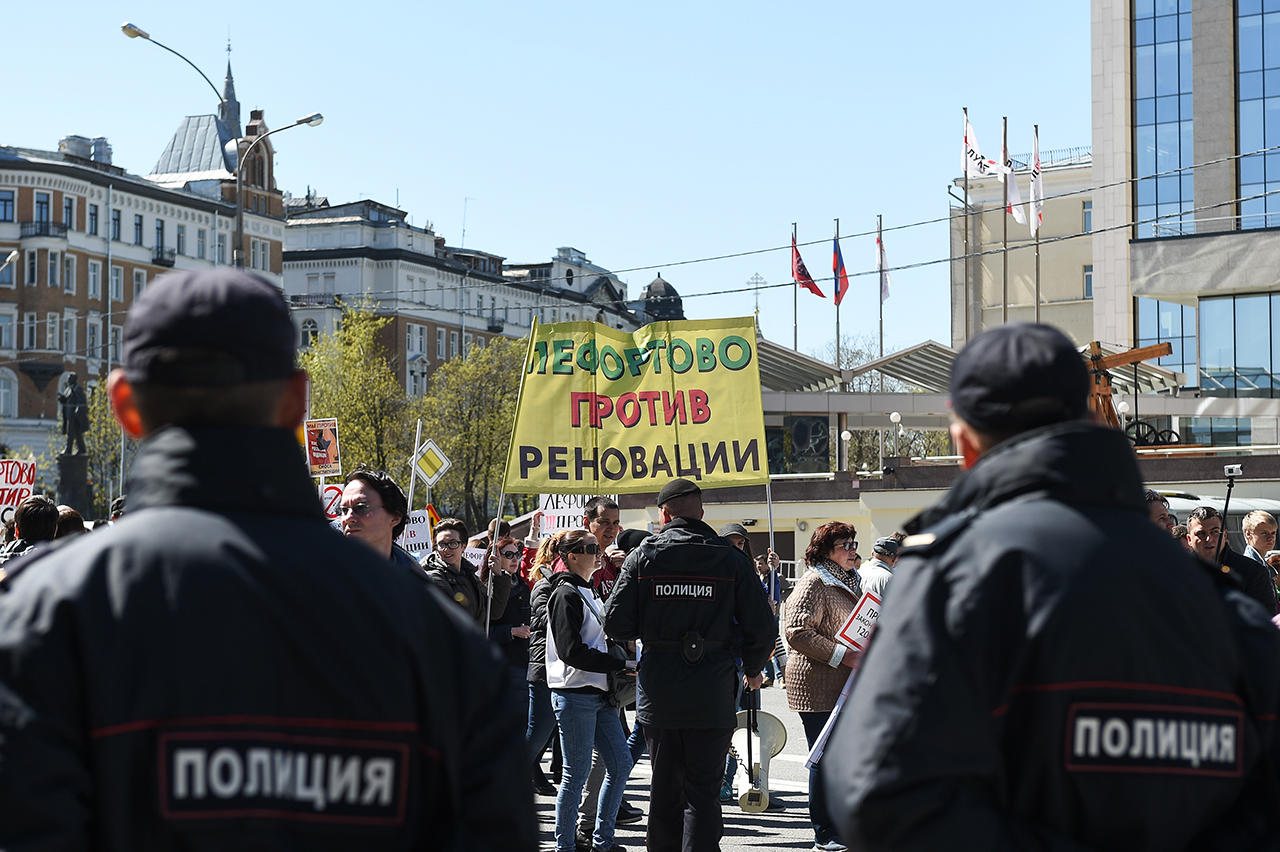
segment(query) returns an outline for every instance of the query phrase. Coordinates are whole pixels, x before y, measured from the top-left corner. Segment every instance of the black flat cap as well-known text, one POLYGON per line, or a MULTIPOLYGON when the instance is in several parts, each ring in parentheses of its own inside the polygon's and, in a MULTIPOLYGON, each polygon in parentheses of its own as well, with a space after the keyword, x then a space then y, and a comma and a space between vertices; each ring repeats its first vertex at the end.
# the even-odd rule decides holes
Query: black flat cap
POLYGON ((1044 324, 1016 323, 996 327, 979 334, 966 345, 954 362, 950 384, 951 404, 956 415, 978 430, 999 433, 1014 433, 1058 422, 1082 418, 1087 415, 1090 380, 1083 358, 1069 339, 1060 330, 1044 324))
POLYGON ((701 493, 701 489, 694 483, 686 479, 678 478, 673 480, 663 487, 658 495, 657 504, 659 508, 669 501, 684 496, 701 493))
POLYGON ((888 537, 884 537, 876 540, 873 546, 873 552, 878 554, 892 557, 897 555, 899 548, 899 543, 896 538, 888 537))
POLYGON ((651 534, 648 531, 635 529, 624 529, 618 535, 615 541, 616 545, 625 553, 629 553, 637 547, 646 538, 651 534))
POLYGON ((294 372, 297 335, 281 291, 261 277, 230 267, 174 272, 158 277, 132 306, 124 329, 123 356, 125 374, 130 382, 153 385, 219 387, 286 378, 294 372))
POLYGON ((745 527, 741 524, 736 522, 731 522, 724 525, 718 530, 717 535, 722 538, 732 535, 738 535, 749 540, 749 534, 745 527))

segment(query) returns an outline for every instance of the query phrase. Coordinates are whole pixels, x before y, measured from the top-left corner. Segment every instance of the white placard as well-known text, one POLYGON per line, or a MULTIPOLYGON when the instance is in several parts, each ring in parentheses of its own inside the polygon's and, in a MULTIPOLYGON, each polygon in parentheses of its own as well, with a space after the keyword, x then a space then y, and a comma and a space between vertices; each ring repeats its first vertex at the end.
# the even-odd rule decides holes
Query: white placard
POLYGON ((13 515, 18 505, 33 494, 35 474, 35 462, 13 459, 2 459, 0 463, 0 522, 7 522, 13 515))
MULTIPOLYGON (((539 506, 542 512, 540 535, 546 537, 562 530, 581 529, 586 504, 594 497, 590 495, 568 494, 541 494, 539 506)), ((616 502, 618 495, 604 495, 616 502)))
POLYGON ((855 606, 849 618, 836 636, 836 640, 854 650, 861 652, 865 650, 881 608, 881 599, 867 591, 855 606))
POLYGON ((423 553, 431 548, 431 524, 428 511, 424 509, 410 512, 406 525, 397 543, 406 550, 415 554, 423 553))

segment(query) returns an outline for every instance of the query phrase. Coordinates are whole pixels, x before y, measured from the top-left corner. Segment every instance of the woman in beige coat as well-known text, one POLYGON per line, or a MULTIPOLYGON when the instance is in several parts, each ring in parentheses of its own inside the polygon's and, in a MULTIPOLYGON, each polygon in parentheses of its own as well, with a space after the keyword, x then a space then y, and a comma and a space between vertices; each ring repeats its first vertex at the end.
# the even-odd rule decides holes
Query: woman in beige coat
MULTIPOLYGON (((825 725, 850 672, 856 665, 860 655, 835 640, 835 635, 844 626, 862 593, 856 566, 858 560, 856 534, 854 526, 840 522, 830 522, 815 529, 805 555, 809 569, 798 582, 787 604, 784 632, 791 651, 786 680, 788 706, 800 715, 810 749, 825 725)), ((815 833, 814 852, 838 852, 847 848, 840 842, 828 812, 821 775, 816 766, 810 773, 810 817, 815 833)))

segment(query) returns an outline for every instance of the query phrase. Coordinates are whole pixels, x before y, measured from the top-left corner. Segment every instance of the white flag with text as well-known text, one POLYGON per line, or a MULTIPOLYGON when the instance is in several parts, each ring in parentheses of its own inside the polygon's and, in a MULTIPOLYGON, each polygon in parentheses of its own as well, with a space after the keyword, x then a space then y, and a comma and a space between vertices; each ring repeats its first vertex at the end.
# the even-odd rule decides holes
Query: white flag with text
POLYGON ((966 118, 964 138, 963 176, 969 178, 976 178, 988 176, 999 170, 998 164, 994 161, 983 157, 971 125, 966 118))
POLYGON ((1044 195, 1043 190, 1040 159, 1038 145, 1038 127, 1034 133, 1033 150, 1033 156, 1030 191, 1030 212, 1029 227, 1033 238, 1037 233, 1042 224, 1042 212, 1044 195))

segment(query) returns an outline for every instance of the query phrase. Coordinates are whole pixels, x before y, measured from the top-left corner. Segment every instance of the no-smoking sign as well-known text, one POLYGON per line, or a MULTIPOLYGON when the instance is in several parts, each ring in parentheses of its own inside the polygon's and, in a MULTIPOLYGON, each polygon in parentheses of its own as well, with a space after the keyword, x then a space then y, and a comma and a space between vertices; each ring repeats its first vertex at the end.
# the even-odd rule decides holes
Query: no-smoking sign
POLYGON ((344 486, 336 484, 329 484, 321 487, 319 492, 321 501, 325 514, 329 520, 336 520, 339 516, 339 509, 340 501, 344 486))

